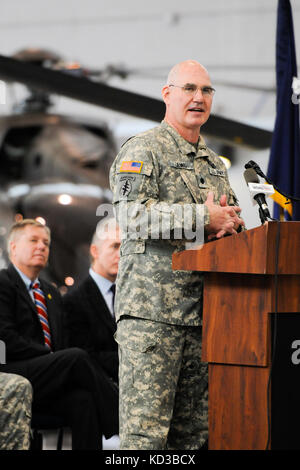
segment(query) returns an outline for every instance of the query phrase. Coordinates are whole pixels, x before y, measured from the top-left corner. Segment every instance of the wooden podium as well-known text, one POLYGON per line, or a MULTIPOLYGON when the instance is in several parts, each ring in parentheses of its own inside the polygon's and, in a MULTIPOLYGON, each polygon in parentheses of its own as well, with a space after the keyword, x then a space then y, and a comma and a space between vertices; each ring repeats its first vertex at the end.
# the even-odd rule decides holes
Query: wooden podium
POLYGON ((204 276, 203 319, 203 347, 202 360, 209 363, 209 449, 259 450, 272 449, 300 448, 299 424, 300 420, 300 363, 298 367, 297 346, 300 353, 300 222, 269 222, 268 224, 205 244, 201 249, 184 251, 173 255, 173 269, 202 271, 204 276))

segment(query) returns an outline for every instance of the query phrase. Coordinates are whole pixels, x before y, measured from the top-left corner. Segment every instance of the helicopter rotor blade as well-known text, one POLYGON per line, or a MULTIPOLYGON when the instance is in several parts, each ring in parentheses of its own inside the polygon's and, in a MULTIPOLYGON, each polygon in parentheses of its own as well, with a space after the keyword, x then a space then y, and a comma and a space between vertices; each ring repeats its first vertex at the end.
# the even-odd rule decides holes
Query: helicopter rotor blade
POLYGON ((31 64, 3 56, 0 56, 0 76, 2 79, 21 83, 29 87, 38 89, 47 93, 51 93, 56 94, 95 105, 101 106, 112 110, 155 121, 162 120, 164 113, 164 105, 162 101, 99 83, 95 83, 89 80, 85 77, 78 77, 68 73, 54 70, 31 64))
MULTIPOLYGON (((24 62, 0 55, 0 78, 7 81, 18 82, 31 88, 35 88, 48 93, 56 94, 102 107, 136 117, 156 122, 160 122, 164 118, 165 108, 164 102, 161 100, 92 81, 85 77, 78 77, 66 72, 58 71, 24 62)), ((212 114, 209 120, 203 127, 204 134, 235 145, 248 146, 257 149, 264 149, 270 146, 272 133, 270 131, 212 114)))

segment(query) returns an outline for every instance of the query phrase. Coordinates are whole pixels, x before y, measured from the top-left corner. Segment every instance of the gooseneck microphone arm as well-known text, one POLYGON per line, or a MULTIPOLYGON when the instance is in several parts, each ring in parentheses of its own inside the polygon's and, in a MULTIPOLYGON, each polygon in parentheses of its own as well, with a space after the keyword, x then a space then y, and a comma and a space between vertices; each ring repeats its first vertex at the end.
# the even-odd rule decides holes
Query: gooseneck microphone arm
MULTIPOLYGON (((263 225, 268 219, 272 219, 266 202, 265 195, 262 191, 253 195, 253 198, 257 203, 259 207, 259 214, 261 222, 263 225)), ((247 168, 244 173, 244 177, 248 187, 250 190, 251 183, 258 184, 260 183, 259 179, 254 169, 252 168, 247 168)))
POLYGON ((246 169, 252 169, 260 176, 266 180, 269 184, 273 185, 274 189, 279 193, 288 199, 289 199, 296 202, 300 202, 300 198, 299 198, 292 196, 286 194, 273 183, 262 171, 256 162, 250 160, 245 166, 246 169))

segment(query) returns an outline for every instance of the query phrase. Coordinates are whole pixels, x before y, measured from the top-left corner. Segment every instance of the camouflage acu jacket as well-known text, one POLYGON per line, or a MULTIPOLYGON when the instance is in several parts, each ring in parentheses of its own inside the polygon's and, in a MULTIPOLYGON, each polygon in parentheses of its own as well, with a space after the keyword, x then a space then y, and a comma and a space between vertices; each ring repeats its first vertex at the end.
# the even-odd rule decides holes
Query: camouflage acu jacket
POLYGON ((160 125, 129 140, 122 147, 111 168, 110 179, 116 216, 122 229, 123 235, 117 285, 116 305, 117 319, 122 315, 129 315, 177 325, 201 325, 202 278, 201 273, 195 272, 172 271, 172 252, 184 249, 188 240, 200 240, 204 238, 204 225, 209 224, 209 213, 204 203, 210 190, 214 190, 216 203, 226 193, 228 204, 234 205, 238 202, 230 185, 226 169, 220 158, 201 140, 196 151, 195 146, 184 139, 164 121, 160 125))

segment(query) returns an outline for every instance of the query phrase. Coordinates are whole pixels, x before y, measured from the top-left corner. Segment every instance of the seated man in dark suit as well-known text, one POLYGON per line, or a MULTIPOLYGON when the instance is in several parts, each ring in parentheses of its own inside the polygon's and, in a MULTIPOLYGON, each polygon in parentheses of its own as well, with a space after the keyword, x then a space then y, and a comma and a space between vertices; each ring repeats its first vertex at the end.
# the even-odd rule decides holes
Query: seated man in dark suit
POLYGON ((77 348, 64 349, 62 330, 63 308, 59 292, 50 284, 38 278, 40 272, 45 266, 48 260, 50 243, 50 230, 35 220, 27 219, 13 225, 9 238, 9 252, 11 263, 8 268, 0 271, 0 339, 4 341, 6 346, 6 364, 0 365, 0 371, 22 375, 30 381, 33 388, 33 412, 63 416, 72 431, 72 449, 102 449, 102 434, 108 437, 118 433, 118 392, 104 380, 102 373, 94 368, 88 355, 84 350, 77 348), (113 410, 114 415, 107 413, 107 409, 113 410))
POLYGON ((85 349, 98 367, 102 370, 116 383, 118 382, 118 348, 113 336, 116 330, 116 324, 113 305, 114 295, 113 291, 118 270, 120 243, 120 230, 114 219, 104 218, 98 225, 90 246, 90 253, 92 262, 88 277, 77 287, 63 297, 63 301, 66 318, 66 328, 69 340, 68 345, 75 346, 85 349))

